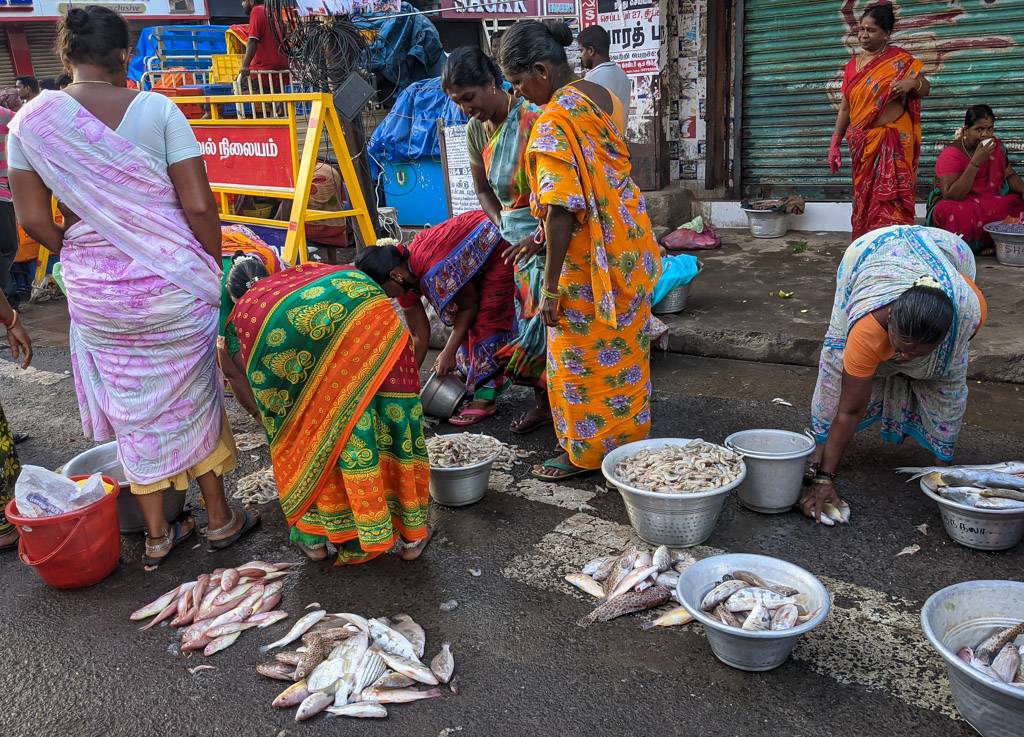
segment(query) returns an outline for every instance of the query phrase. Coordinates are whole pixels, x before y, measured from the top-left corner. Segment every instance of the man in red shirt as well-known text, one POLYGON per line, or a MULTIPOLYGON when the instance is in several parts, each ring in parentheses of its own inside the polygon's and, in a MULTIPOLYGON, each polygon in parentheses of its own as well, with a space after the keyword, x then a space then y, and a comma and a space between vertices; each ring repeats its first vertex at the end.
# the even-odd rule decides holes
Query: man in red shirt
MULTIPOLYGON (((249 15, 250 22, 248 30, 248 37, 245 54, 239 74, 239 81, 244 82, 250 77, 250 71, 279 71, 288 69, 288 62, 271 27, 263 0, 242 0, 242 7, 249 15)), ((257 82, 249 86, 254 90, 262 92, 267 91, 279 92, 284 91, 276 79, 269 84, 257 82)), ((282 75, 262 75, 269 78, 280 78, 282 75)))

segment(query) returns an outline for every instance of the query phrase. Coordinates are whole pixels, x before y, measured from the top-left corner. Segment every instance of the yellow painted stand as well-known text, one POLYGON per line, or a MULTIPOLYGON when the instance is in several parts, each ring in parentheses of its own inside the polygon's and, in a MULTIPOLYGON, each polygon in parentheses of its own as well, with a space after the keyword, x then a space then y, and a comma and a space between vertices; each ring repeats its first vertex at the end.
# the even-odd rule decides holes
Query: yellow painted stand
POLYGON ((198 130, 205 126, 288 127, 292 142, 291 153, 294 188, 274 187, 263 188, 235 185, 211 184, 211 188, 219 200, 222 221, 283 228, 284 221, 233 214, 230 210, 228 195, 256 196, 284 200, 292 202, 283 257, 291 265, 308 261, 305 225, 312 222, 348 217, 354 218, 365 243, 376 243, 376 234, 331 95, 324 93, 298 93, 294 94, 199 96, 169 98, 178 105, 202 104, 210 110, 210 118, 188 120, 198 130), (351 208, 339 211, 312 210, 307 207, 321 138, 325 131, 336 156, 351 208), (222 105, 251 105, 254 110, 274 111, 283 107, 285 117, 225 118, 219 112, 222 105), (298 140, 296 106, 310 107, 304 141, 298 140))

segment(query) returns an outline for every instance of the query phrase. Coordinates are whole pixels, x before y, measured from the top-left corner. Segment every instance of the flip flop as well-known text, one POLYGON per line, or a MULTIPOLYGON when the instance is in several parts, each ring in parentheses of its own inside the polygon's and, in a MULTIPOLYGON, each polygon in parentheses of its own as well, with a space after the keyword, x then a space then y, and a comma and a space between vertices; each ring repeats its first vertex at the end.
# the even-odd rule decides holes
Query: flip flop
POLYGON ((567 472, 563 475, 553 477, 540 474, 531 469, 530 473, 531 477, 541 481, 554 483, 574 478, 578 478, 588 476, 596 473, 597 469, 582 469, 571 464, 561 463, 554 459, 548 459, 543 462, 542 467, 567 472))
MULTIPOLYGON (((169 528, 168 533, 152 548, 153 552, 167 550, 162 556, 150 556, 148 547, 143 557, 145 571, 153 571, 162 564, 176 547, 193 536, 197 530, 194 522, 189 530, 183 533, 182 528, 185 521, 192 518, 187 517, 176 520, 169 528)), ((147 541, 152 538, 147 537, 147 541)))
POLYGON ((525 414, 523 417, 516 421, 510 426, 510 430, 513 434, 522 435, 530 434, 536 430, 549 425, 553 425, 553 420, 550 416, 543 418, 537 418, 527 421, 525 414))
MULTIPOLYGON (((244 535, 259 525, 262 520, 260 514, 247 510, 243 510, 243 523, 237 532, 226 538, 214 540, 208 538, 210 552, 228 548, 240 539, 244 535)), ((236 518, 236 512, 232 511, 232 520, 226 525, 216 530, 208 531, 208 536, 211 532, 215 534, 219 532, 233 524, 236 518)))
POLYGON ((448 424, 458 427, 464 427, 477 424, 495 415, 497 411, 496 407, 486 408, 477 408, 467 407, 454 417, 448 420, 448 424))

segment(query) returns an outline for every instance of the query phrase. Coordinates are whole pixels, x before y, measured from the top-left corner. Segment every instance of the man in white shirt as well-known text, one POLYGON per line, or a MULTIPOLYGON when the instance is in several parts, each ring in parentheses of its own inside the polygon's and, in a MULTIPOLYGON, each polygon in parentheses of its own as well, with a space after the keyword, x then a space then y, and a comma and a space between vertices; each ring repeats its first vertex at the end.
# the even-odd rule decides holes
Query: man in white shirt
POLYGON ((594 25, 581 30, 577 42, 581 50, 581 62, 584 70, 586 70, 585 79, 599 84, 607 88, 622 102, 627 120, 630 106, 631 86, 629 78, 618 65, 610 60, 610 35, 601 25, 594 25))

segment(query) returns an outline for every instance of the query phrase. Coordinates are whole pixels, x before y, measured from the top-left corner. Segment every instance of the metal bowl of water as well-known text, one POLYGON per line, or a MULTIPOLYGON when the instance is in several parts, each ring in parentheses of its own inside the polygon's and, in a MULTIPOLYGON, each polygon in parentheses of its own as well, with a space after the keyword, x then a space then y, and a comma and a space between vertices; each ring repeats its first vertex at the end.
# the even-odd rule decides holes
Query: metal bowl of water
MULTIPOLYGON (((141 510, 134 495, 130 493, 130 485, 127 481, 117 454, 117 442, 109 442, 90 449, 76 456, 67 463, 62 470, 64 476, 90 476, 97 472, 118 482, 120 488, 117 503, 120 532, 127 535, 145 532, 145 523, 141 510)), ((163 492, 164 513, 168 522, 172 522, 180 516, 185 506, 186 492, 173 490, 163 492)))
POLYGON ((789 511, 798 500, 801 493, 806 460, 815 450, 815 441, 805 434, 775 429, 752 429, 731 434, 723 441, 726 447, 743 455, 747 466, 746 481, 736 490, 739 501, 747 508, 764 514, 775 514, 789 511))
POLYGON ((756 238, 778 238, 784 236, 788 231, 788 214, 784 212, 779 212, 772 210, 758 210, 742 208, 747 215, 749 228, 751 235, 756 238))
POLYGON ((662 438, 633 442, 615 449, 605 456, 601 467, 604 478, 620 492, 632 527, 643 540, 655 545, 663 544, 673 547, 689 547, 700 544, 710 537, 729 493, 742 483, 747 474, 746 465, 742 466, 739 477, 729 484, 715 489, 690 493, 673 493, 657 492, 636 488, 620 480, 615 474, 615 467, 627 458, 643 450, 655 450, 668 446, 685 445, 690 439, 662 438))
POLYGON ((431 373, 421 392, 420 397, 423 408, 425 414, 441 419, 446 420, 451 417, 466 394, 465 384, 457 374, 449 374, 443 377, 438 377, 435 373, 431 373))
POLYGON ((938 504, 944 527, 947 533, 953 540, 966 547, 980 550, 993 551, 1007 550, 1016 546, 1024 537, 1024 507, 1013 509, 983 509, 953 501, 942 496, 930 488, 922 477, 920 485, 925 494, 938 504))
POLYGON ((996 258, 999 263, 1007 266, 1024 267, 1024 233, 1001 232, 993 228, 1001 226, 1006 227, 1004 223, 994 222, 986 225, 984 229, 992 238, 996 247, 996 258))
POLYGON ((430 472, 429 491, 434 501, 445 506, 458 507, 469 505, 480 501, 486 493, 489 483, 489 478, 494 458, 468 466, 453 468, 445 468, 431 467, 430 472))
POLYGON ((771 670, 783 664, 789 656, 801 636, 817 627, 828 615, 831 604, 829 593, 817 577, 800 567, 777 558, 751 554, 724 554, 703 559, 683 570, 677 585, 677 596, 682 605, 704 626, 708 641, 714 655, 725 664, 737 669, 754 672, 771 670), (786 630, 776 631, 748 631, 726 625, 700 608, 700 603, 705 595, 721 581, 722 577, 737 570, 751 571, 772 584, 788 585, 807 595, 809 609, 816 612, 809 621, 786 630))
POLYGON ((955 584, 933 594, 925 603, 920 615, 925 636, 944 661, 954 702, 962 717, 984 737, 1020 737, 1024 731, 1024 689, 987 678, 957 656, 957 651, 963 647, 974 647, 997 631, 1024 621, 1024 582, 996 580, 976 580, 955 584))

